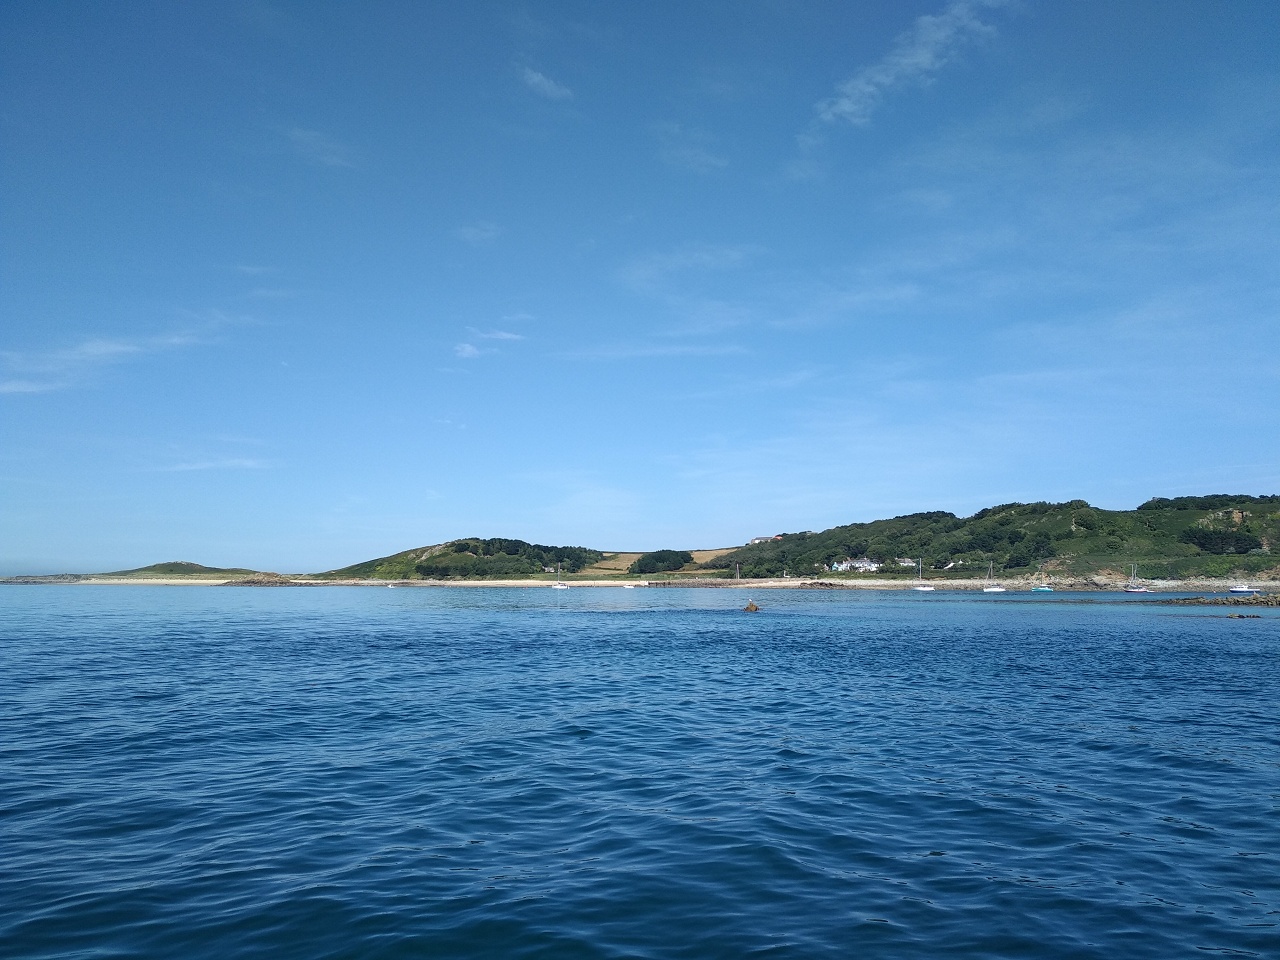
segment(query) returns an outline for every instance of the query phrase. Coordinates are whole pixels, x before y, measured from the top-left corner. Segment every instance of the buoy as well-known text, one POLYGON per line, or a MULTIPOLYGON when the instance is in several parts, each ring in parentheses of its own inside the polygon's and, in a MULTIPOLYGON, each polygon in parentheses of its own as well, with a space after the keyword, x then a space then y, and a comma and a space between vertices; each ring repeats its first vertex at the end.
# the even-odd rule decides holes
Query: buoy
POLYGON ((744 609, 745 612, 756 612, 760 609, 758 605, 753 602, 755 601, 749 601, 747 605, 744 609))

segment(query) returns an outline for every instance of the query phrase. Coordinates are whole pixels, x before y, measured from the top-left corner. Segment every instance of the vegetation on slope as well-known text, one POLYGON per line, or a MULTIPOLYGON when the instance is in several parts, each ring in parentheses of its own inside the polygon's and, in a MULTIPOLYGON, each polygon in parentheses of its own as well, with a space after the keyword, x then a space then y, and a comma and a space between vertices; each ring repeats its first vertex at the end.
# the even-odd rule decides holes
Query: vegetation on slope
POLYGON ((420 548, 350 566, 318 575, 322 579, 392 579, 517 578, 556 570, 557 564, 563 573, 574 573, 603 559, 603 552, 582 547, 532 544, 521 540, 467 538, 438 545, 420 548))
POLYGON ((678 570, 693 561, 693 554, 687 551, 665 550, 660 550, 643 554, 634 561, 628 568, 629 573, 645 575, 654 573, 678 570))
POLYGON ((197 563, 184 561, 173 561, 153 564, 149 566, 99 575, 114 577, 141 577, 202 576, 234 576, 247 575, 257 572, 246 568, 221 568, 205 566, 197 563))
POLYGON ((927 570, 965 576, 984 573, 990 562, 999 570, 1025 574, 1038 568, 1083 574, 1106 568, 1125 570, 1130 562, 1139 563, 1141 576, 1154 577, 1225 576, 1268 570, 1280 562, 1272 552, 1280 548, 1280 496, 1216 495, 1152 500, 1132 511, 1105 511, 1080 500, 1063 503, 1006 504, 985 509, 966 519, 947 512, 931 512, 838 527, 818 533, 806 532, 740 548, 704 564, 704 568, 731 571, 739 564, 743 577, 810 576, 823 572, 835 561, 864 557, 885 563, 882 573, 913 573, 917 558, 927 570), (899 559, 912 561, 909 566, 898 566, 899 559))

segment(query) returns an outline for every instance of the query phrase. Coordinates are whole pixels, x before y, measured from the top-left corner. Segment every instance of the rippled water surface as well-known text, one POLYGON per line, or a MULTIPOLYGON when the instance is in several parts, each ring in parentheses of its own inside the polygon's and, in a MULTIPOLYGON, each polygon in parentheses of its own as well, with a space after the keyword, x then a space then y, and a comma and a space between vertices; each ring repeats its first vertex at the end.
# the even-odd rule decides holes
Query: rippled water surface
POLYGON ((1097 598, 779 591, 756 597, 761 613, 742 613, 748 594, 735 590, 0 587, 0 944, 10 957, 988 957, 1280 957, 1280 616, 1232 620, 1213 608, 1177 609, 1097 598))

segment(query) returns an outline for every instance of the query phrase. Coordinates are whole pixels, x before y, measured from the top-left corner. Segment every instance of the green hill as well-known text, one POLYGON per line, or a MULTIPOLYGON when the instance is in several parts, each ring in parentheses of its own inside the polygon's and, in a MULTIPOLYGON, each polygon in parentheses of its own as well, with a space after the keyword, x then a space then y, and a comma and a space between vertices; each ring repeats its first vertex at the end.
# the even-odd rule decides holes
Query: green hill
POLYGON ((153 577, 196 576, 212 577, 216 576, 227 577, 249 575, 257 572, 246 568, 224 568, 210 567, 188 561, 173 561, 154 564, 144 567, 102 574, 99 576, 122 577, 136 577, 140 578, 153 577))
MULTIPOLYGON (((710 555, 703 563, 684 566, 683 574, 728 576, 739 566, 744 578, 829 575, 832 563, 864 557, 884 564, 874 576, 913 575, 917 558, 933 577, 973 577, 985 574, 989 563, 1003 574, 1018 575, 1041 571, 1083 576, 1106 570, 1127 574, 1131 562, 1139 564, 1139 575, 1147 578, 1246 577, 1273 570, 1280 576, 1280 496, 1220 495, 1153 499, 1130 511, 1106 511, 1079 500, 1062 503, 1012 503, 986 508, 965 519, 941 510, 835 527, 825 531, 784 534, 772 540, 710 555)), ((315 575, 314 579, 498 579, 536 577, 559 568, 563 574, 576 574, 614 555, 585 547, 544 545, 503 538, 466 538, 418 548, 315 575)), ((145 578, 173 577, 234 578, 255 574, 248 568, 221 568, 175 560, 98 576, 145 578)), ((687 560, 682 550, 631 555, 639 565, 632 574, 671 569, 687 560)))
POLYGON ((703 565, 704 569, 730 571, 740 565, 742 577, 814 576, 842 559, 866 557, 886 564, 880 573, 914 574, 914 560, 921 559, 925 569, 956 577, 984 574, 990 562, 999 571, 1022 575, 1038 569, 1081 575, 1107 569, 1127 571, 1129 563, 1139 563, 1139 575, 1152 578, 1223 577, 1249 574, 1280 567, 1280 496, 1217 495, 1201 497, 1155 498, 1128 512, 1098 509, 1081 500, 1064 503, 1012 503, 988 508, 964 519, 947 512, 929 512, 836 527, 825 531, 798 533, 731 551, 703 565), (898 559, 911 559, 910 566, 899 566, 898 559))
POLYGON ((603 559, 604 552, 581 547, 532 544, 521 540, 466 538, 437 545, 418 548, 315 575, 320 579, 396 579, 516 578, 540 574, 559 565, 563 573, 575 573, 603 559))

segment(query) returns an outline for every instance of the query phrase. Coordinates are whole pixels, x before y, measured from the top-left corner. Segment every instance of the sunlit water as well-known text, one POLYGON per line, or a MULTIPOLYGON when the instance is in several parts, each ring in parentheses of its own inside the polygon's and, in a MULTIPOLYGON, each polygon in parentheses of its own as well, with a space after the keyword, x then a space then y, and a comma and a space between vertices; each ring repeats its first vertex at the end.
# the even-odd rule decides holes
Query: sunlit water
POLYGON ((1280 956, 1280 616, 1230 620, 1220 608, 1165 608, 1108 598, 778 591, 755 595, 762 612, 741 612, 749 593, 734 590, 233 588, 0 587, 0 952, 9 957, 943 957, 1175 957, 1280 956))

